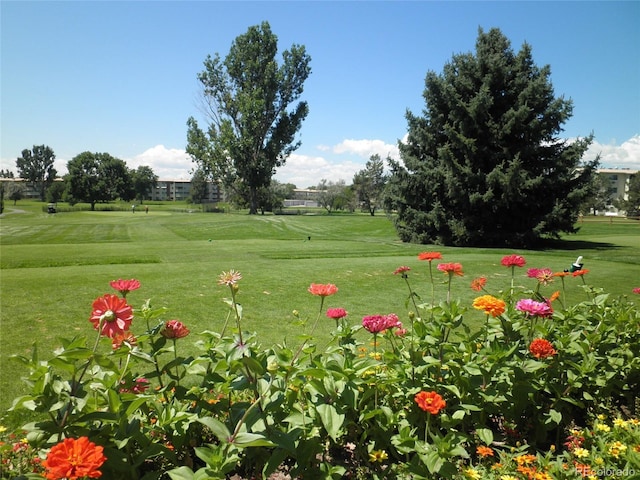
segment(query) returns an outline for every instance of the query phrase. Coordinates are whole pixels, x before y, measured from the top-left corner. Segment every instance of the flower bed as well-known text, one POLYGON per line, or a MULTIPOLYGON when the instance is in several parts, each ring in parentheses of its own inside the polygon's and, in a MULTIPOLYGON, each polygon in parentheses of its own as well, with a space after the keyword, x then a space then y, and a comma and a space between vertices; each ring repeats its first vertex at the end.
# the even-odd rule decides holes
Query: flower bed
POLYGON ((79 337, 66 340, 50 361, 40 361, 35 350, 31 357, 18 357, 29 369, 30 394, 14 400, 13 409, 31 409, 38 417, 21 434, 2 432, 2 478, 65 478, 154 479, 266 478, 277 472, 290 478, 419 479, 521 479, 640 478, 640 426, 635 411, 640 390, 640 311, 626 298, 615 299, 586 283, 587 270, 556 272, 541 267, 526 270, 531 289, 515 286, 515 269, 525 268, 526 260, 517 254, 504 257, 501 264, 511 272, 511 284, 493 286, 484 277, 473 279, 470 286, 481 294, 468 307, 451 298, 451 285, 465 275, 459 263, 437 263, 434 273, 445 276, 446 300, 436 302, 433 261, 443 259, 439 252, 422 252, 417 259, 429 269, 431 298, 421 300, 411 284, 410 267, 401 265, 393 274, 407 285, 407 314, 373 313, 354 323, 340 306, 326 308, 339 295, 337 285, 312 283, 308 291, 320 301, 308 334, 296 349, 283 344, 265 348, 242 327, 242 306, 235 300, 243 276, 234 270, 220 274, 218 284, 228 290, 229 315, 222 332, 204 331, 196 336, 200 355, 187 357, 179 354, 195 333, 149 301, 136 311, 127 303, 127 293, 141 287, 135 279, 111 282, 120 295, 106 294, 95 300, 86 326, 96 331, 95 338, 79 337), (587 300, 570 305, 563 290, 566 281, 581 281, 587 300), (331 343, 321 350, 314 342, 313 332, 324 322, 333 330, 331 343), (469 307, 486 314, 483 327, 472 331, 463 320, 469 307))

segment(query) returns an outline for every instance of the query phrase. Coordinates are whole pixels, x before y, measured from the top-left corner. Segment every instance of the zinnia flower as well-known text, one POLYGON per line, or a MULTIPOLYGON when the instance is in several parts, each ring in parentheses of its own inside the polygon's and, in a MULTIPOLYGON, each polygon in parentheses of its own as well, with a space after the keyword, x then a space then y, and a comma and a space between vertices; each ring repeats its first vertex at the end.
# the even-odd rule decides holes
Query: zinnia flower
POLYGON ((398 318, 396 314, 390 314, 386 315, 377 315, 367 316, 363 317, 362 324, 365 329, 371 333, 376 334, 384 331, 391 328, 402 328, 402 325, 398 318))
POLYGON ((541 338, 537 338, 532 341, 529 347, 529 350, 534 357, 538 359, 542 359, 547 358, 556 354, 557 352, 553 347, 552 343, 545 339, 541 338))
POLYGON ((117 332, 112 338, 112 346, 113 350, 117 350, 125 343, 129 344, 129 346, 134 347, 137 343, 137 339, 131 332, 127 331, 117 332))
POLYGON ((221 285, 234 286, 239 280, 243 279, 241 273, 232 269, 228 272, 222 272, 218 277, 218 284, 221 285))
POLYGON ((580 270, 575 271, 571 274, 575 277, 580 276, 582 276, 588 273, 590 271, 587 269, 582 269, 580 270))
POLYGON ((501 260, 501 265, 508 267, 523 267, 526 263, 525 258, 519 255, 511 254, 513 255, 508 255, 504 256, 501 260))
POLYGON ((373 463, 377 462, 381 463, 388 458, 388 454, 383 450, 374 450, 369 453, 369 460, 373 463))
POLYGON ((442 256, 440 252, 423 252, 418 255, 418 259, 421 260, 425 260, 430 262, 435 259, 442 259, 442 256))
POLYGON ((149 387, 149 381, 143 377, 139 377, 134 380, 132 385, 127 386, 125 381, 120 382, 123 386, 119 387, 119 393, 132 393, 137 394, 144 393, 149 387))
POLYGON ((49 452, 46 459, 42 464, 46 469, 46 479, 51 480, 78 480, 86 477, 91 478, 100 478, 102 474, 99 469, 106 460, 106 458, 103 454, 103 447, 90 442, 88 438, 83 436, 77 439, 71 438, 66 438, 61 442, 53 446, 49 452))
POLYGON ((93 301, 93 310, 90 319, 96 330, 101 326, 101 330, 100 334, 112 338, 118 333, 121 333, 129 329, 131 323, 133 318, 133 311, 132 307, 128 305, 125 299, 113 294, 106 294, 93 301))
POLYGON ((437 265, 437 269, 452 276, 454 275, 463 276, 462 265, 459 263, 441 263, 437 265))
POLYGON ((534 300, 530 299, 523 299, 518 301, 516 305, 516 309, 527 314, 532 316, 545 317, 550 317, 553 313, 553 309, 548 303, 544 302, 538 302, 534 300))
POLYGON ((506 305, 504 301, 490 295, 484 295, 476 298, 473 302, 473 308, 484 311, 487 315, 491 315, 493 317, 497 317, 504 313, 506 305))
POLYGON ((479 456, 483 457, 494 456, 494 452, 490 447, 484 446, 478 446, 476 450, 476 452, 479 456))
POLYGON ((326 316, 333 319, 337 320, 347 316, 347 313, 345 309, 341 308, 329 308, 328 310, 327 308, 326 316))
POLYGON ((446 407, 446 403, 444 399, 438 394, 434 391, 428 392, 422 391, 415 395, 414 400, 422 410, 430 413, 436 416, 442 409, 446 407))
POLYGON ((536 269, 538 268, 532 268, 527 271, 527 275, 529 278, 533 278, 537 279, 539 283, 543 285, 547 285, 553 282, 553 277, 554 275, 552 270, 548 268, 536 269))
POLYGON ((480 277, 473 279, 471 283, 471 288, 476 291, 482 291, 485 285, 486 285, 487 279, 486 277, 480 277))
POLYGON ((410 267, 406 266, 400 266, 394 271, 394 275, 398 275, 399 274, 404 278, 408 277, 406 272, 407 272, 411 270, 410 267))
POLYGON ((640 287, 636 287, 638 288, 633 288, 632 292, 638 294, 640 294, 640 287))
POLYGON ((166 322, 164 328, 159 333, 166 338, 171 339, 176 339, 186 337, 190 332, 183 323, 177 320, 170 320, 166 322))
POLYGON ((134 279, 126 280, 118 279, 120 280, 115 280, 110 282, 110 286, 121 293, 120 294, 124 297, 126 297, 127 293, 131 291, 136 290, 140 287, 140 282, 134 279))
POLYGON ((309 293, 316 296, 325 297, 332 295, 338 292, 338 288, 333 284, 316 284, 312 283, 308 289, 309 293))

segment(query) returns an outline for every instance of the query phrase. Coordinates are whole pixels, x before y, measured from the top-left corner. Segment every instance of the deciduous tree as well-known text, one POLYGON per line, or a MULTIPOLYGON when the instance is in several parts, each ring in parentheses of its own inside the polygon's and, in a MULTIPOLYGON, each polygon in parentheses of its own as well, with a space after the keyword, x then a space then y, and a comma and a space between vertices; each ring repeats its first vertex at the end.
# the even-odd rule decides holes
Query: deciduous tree
POLYGON ((475 53, 456 54, 439 75, 431 70, 427 73, 424 92, 425 108, 421 117, 407 111, 408 139, 400 145, 402 162, 391 162, 392 172, 386 206, 398 212, 394 223, 403 241, 460 245, 531 246, 547 236, 558 236, 560 232, 574 232, 580 206, 589 192, 597 161, 581 164, 581 158, 592 140, 592 136, 570 142, 559 138, 563 124, 572 116, 572 101, 556 96, 550 80, 550 66, 539 67, 534 64, 531 47, 525 42, 518 53, 514 53, 507 38, 497 28, 486 32, 479 30, 475 53))
POLYGON ((384 189, 386 184, 386 177, 384 173, 384 163, 378 154, 373 154, 367 162, 365 168, 354 175, 353 182, 353 188, 356 194, 361 207, 374 216, 376 209, 382 205, 384 189))
POLYGON ((37 190, 41 201, 44 201, 47 188, 52 184, 57 174, 57 172, 54 167, 55 154, 50 147, 43 145, 38 146, 34 145, 32 150, 24 149, 22 152, 22 156, 17 158, 16 165, 19 176, 21 177, 37 190))
POLYGON ((148 166, 140 166, 135 170, 130 170, 130 176, 132 180, 132 189, 136 198, 143 204, 144 199, 150 197, 153 190, 157 185, 158 176, 154 174, 153 169, 148 166))
POLYGON ((304 101, 297 102, 303 91, 303 85, 310 73, 310 59, 303 46, 294 44, 290 49, 283 52, 281 66, 277 60, 277 37, 272 33, 269 23, 264 22, 260 25, 250 27, 246 33, 236 38, 223 61, 217 53, 214 57, 208 56, 204 64, 206 69, 197 76, 203 87, 203 99, 207 109, 209 125, 205 132, 193 117, 188 120, 187 151, 195 162, 216 180, 221 180, 226 188, 234 189, 236 193, 245 196, 251 215, 258 212, 258 193, 261 188, 267 187, 277 168, 285 164, 287 157, 300 146, 295 137, 308 113, 308 104, 304 101))
POLYGON ((95 203, 112 201, 119 197, 127 197, 127 192, 130 188, 131 182, 129 171, 124 161, 113 157, 107 153, 92 153, 87 151, 78 155, 67 163, 68 175, 67 174, 68 192, 73 202, 90 202, 91 210, 95 209, 95 203))

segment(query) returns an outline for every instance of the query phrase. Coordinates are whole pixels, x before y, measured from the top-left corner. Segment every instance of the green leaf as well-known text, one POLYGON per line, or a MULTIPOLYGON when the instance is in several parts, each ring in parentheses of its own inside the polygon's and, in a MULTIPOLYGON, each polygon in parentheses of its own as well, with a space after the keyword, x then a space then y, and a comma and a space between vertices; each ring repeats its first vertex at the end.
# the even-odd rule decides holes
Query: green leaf
POLYGON ((326 404, 322 404, 315 407, 319 415, 323 425, 328 433, 334 441, 337 441, 339 432, 344 422, 345 416, 344 414, 339 414, 333 405, 326 404))
POLYGON ((553 409, 551 409, 545 416, 547 417, 545 421, 545 424, 549 425, 547 424, 553 423, 557 425, 559 425, 562 419, 562 414, 559 412, 553 409))
POLYGON ((197 421, 208 427, 220 441, 224 443, 228 443, 231 436, 231 433, 227 427, 223 423, 216 419, 212 417, 202 417, 197 419, 197 421))
POLYGON ((185 466, 180 467, 166 472, 172 480, 194 480, 194 473, 189 467, 185 466))
POLYGON ((486 445, 490 445, 493 441, 493 433, 490 429, 482 428, 481 429, 477 429, 476 432, 481 441, 486 445))
POLYGON ((278 446, 272 442, 262 435, 253 433, 241 432, 237 434, 232 443, 238 447, 242 448, 263 446, 266 447, 273 447, 278 446))

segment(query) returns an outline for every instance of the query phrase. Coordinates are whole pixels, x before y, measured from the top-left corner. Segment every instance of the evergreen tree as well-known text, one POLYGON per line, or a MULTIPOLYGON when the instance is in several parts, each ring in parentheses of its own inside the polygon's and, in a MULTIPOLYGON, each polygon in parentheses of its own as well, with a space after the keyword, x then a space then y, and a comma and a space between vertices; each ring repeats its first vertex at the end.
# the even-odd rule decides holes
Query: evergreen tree
POLYGON ((533 246, 546 236, 558 236, 560 232, 574 232, 580 205, 590 192, 597 161, 582 166, 580 160, 592 140, 592 136, 571 142, 559 140, 558 135, 572 113, 572 102, 562 97, 556 98, 550 80, 550 66, 539 68, 534 64, 530 46, 525 43, 516 55, 507 39, 497 28, 487 32, 479 31, 475 54, 456 54, 439 75, 431 70, 426 77, 424 117, 407 112, 408 140, 399 145, 403 162, 392 161, 386 206, 397 211, 395 223, 402 241, 456 245, 533 246))

